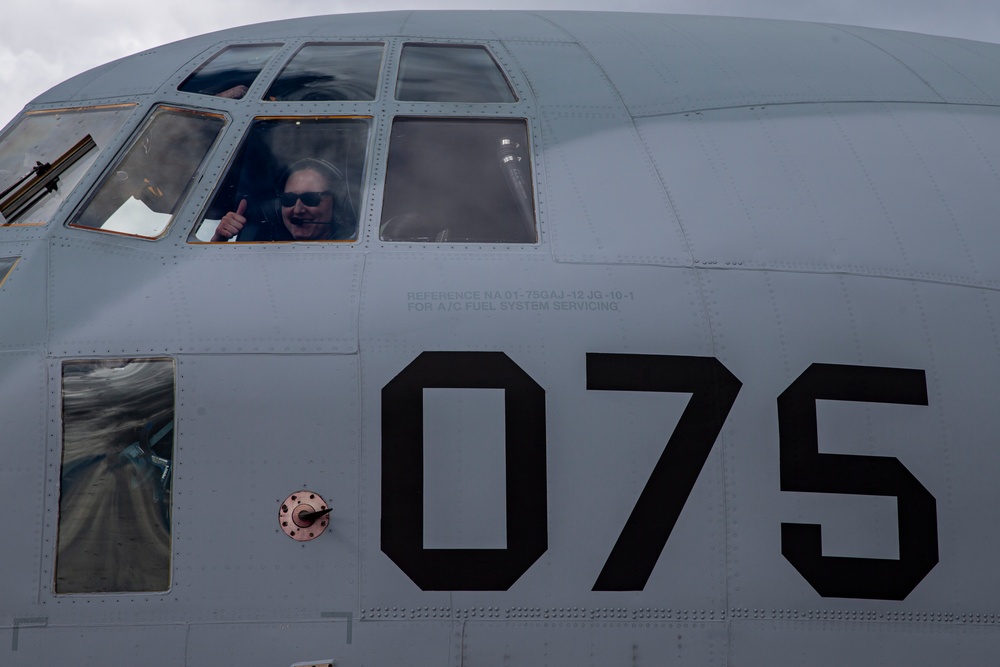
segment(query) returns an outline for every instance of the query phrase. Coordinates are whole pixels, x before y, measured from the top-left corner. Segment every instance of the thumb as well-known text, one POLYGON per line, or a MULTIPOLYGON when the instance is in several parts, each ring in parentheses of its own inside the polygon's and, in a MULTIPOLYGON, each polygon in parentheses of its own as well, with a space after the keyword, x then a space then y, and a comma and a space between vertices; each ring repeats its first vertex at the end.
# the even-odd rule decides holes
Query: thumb
POLYGON ((240 201, 236 213, 241 216, 245 213, 247 206, 247 201, 245 198, 240 201))

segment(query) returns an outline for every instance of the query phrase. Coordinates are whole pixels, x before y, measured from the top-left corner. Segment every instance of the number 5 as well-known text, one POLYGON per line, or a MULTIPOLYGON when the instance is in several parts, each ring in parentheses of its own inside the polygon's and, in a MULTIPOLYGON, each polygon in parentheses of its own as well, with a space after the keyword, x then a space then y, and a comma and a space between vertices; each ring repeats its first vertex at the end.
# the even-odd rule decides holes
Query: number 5
POLYGON ((928 405, 925 376, 922 370, 819 364, 812 364, 777 398, 780 448, 780 487, 782 491, 889 496, 897 497, 899 559, 884 559, 822 556, 821 525, 782 523, 781 528, 781 549, 784 556, 822 597, 903 600, 938 562, 936 500, 897 458, 819 453, 816 410, 816 399, 918 405, 928 405))

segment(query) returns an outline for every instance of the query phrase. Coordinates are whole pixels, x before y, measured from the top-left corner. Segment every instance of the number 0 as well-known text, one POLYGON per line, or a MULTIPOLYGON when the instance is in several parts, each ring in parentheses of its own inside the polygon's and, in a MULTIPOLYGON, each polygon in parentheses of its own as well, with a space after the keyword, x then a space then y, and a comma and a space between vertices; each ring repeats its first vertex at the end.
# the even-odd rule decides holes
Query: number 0
POLYGON ((423 352, 382 389, 382 487, 381 548, 422 590, 507 590, 547 549, 546 435, 544 390, 512 360, 501 352, 423 352), (423 545, 423 388, 497 388, 505 390, 506 523, 507 549, 425 549, 423 545))

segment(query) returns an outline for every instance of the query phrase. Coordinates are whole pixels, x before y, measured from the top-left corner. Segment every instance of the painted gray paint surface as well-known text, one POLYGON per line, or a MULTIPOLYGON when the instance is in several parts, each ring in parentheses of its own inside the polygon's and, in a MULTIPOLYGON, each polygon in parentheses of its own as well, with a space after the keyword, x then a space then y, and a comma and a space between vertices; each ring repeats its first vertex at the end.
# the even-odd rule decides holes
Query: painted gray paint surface
MULTIPOLYGON (((1000 45, 817 24, 655 15, 535 12, 419 12, 324 17, 251 26, 178 42, 80 75, 34 100, 28 112, 127 102, 137 105, 123 128, 47 225, 0 227, 0 258, 21 257, 0 286, 0 496, 7 509, 0 551, 0 664, 294 665, 565 665, 983 664, 1000 649, 995 592, 998 397, 1000 196, 1000 45), (546 549, 506 590, 423 590, 383 550, 383 497, 402 491, 384 485, 383 427, 407 406, 383 401, 383 389, 424 352, 502 352, 544 390, 546 549), (62 442, 62 360, 169 356, 177 361, 170 589, 147 594, 54 594, 62 442), (781 553, 781 523, 820 523, 826 557, 901 559, 896 497, 781 491, 777 398, 813 363, 923 370, 928 405, 818 400, 819 452, 898 459, 936 500, 938 561, 902 600, 820 595, 781 553), (391 122, 397 116, 526 119, 538 243, 391 243, 378 240, 391 122), (254 117, 364 116, 373 118, 356 243, 204 244, 189 242, 254 117), (743 384, 642 590, 592 590, 669 437, 691 401, 687 392, 588 390, 588 353, 715 357, 743 384), (64 226, 156 103, 223 114, 226 126, 163 237, 155 241, 64 226), (400 48, 413 41, 485 45, 506 73, 519 100, 512 103, 419 103, 392 100, 400 48), (376 101, 262 102, 263 92, 300 45, 322 41, 386 43, 376 101), (176 86, 221 47, 246 43, 283 44, 241 101, 179 92, 176 86), (330 529, 313 542, 295 543, 278 530, 279 504, 298 489, 315 490, 332 506, 330 529)), ((496 507, 512 496, 503 484, 510 434, 496 389, 425 389, 424 532, 425 548, 510 548, 511 519, 496 507)))

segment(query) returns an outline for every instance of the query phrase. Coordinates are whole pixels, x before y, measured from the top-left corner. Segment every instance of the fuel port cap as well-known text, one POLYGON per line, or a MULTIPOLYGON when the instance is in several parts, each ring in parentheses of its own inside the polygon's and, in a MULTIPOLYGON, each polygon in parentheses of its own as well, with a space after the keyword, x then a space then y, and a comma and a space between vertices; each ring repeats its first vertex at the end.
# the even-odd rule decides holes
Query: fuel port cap
POLYGON ((313 540, 325 531, 330 521, 329 515, 332 510, 321 496, 313 491, 301 490, 290 495, 281 503, 279 511, 279 524, 282 531, 294 540, 302 542, 313 540))

